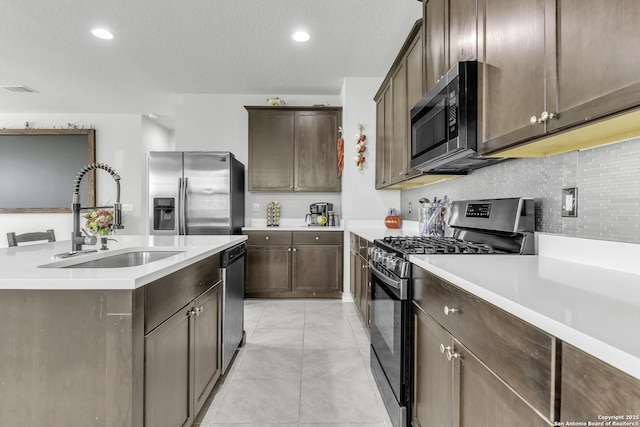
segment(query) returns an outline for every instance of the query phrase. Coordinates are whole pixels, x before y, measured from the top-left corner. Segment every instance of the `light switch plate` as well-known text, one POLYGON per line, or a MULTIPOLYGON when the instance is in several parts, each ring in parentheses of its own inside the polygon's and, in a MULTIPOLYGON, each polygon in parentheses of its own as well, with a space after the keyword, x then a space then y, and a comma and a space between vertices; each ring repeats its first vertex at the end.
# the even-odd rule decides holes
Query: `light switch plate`
POLYGON ((578 188, 574 187, 562 189, 562 217, 577 217, 577 189, 578 188))
POLYGON ((134 210, 134 206, 133 204, 129 204, 123 203, 122 206, 122 211, 132 211, 134 210))

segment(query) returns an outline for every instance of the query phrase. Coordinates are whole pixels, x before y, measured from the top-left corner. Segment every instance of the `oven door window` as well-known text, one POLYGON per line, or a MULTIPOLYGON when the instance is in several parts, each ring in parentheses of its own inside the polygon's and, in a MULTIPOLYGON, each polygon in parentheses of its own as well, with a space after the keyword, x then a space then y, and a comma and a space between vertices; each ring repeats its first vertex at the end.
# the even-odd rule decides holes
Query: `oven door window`
POLYGON ((372 275, 371 327, 371 344, 377 357, 396 396, 399 401, 403 398, 402 377, 401 373, 403 361, 402 316, 402 306, 404 302, 400 300, 372 275))

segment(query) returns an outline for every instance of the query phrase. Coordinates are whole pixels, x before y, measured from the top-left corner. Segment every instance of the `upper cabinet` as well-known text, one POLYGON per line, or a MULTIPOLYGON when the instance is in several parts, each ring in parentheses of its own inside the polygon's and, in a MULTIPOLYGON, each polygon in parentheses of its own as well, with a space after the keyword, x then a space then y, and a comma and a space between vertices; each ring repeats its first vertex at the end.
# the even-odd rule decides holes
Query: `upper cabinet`
POLYGON ((385 188, 401 182, 420 173, 410 169, 410 146, 411 142, 410 113, 411 108, 421 99, 425 92, 425 75, 424 70, 422 20, 418 20, 412 29, 383 84, 374 98, 377 106, 376 115, 376 189, 385 188))
POLYGON ((478 134, 480 140, 478 145, 480 153, 486 153, 505 146, 544 134, 544 126, 539 127, 530 125, 530 118, 545 111, 545 0, 493 0, 484 2, 484 24, 479 28, 484 41, 479 53, 479 77, 482 89, 478 121, 481 123, 478 134))
POLYGON ((429 0, 424 2, 423 11, 425 25, 424 32, 424 44, 425 52, 424 56, 426 85, 428 91, 457 61, 477 60, 477 33, 478 17, 477 0, 429 0))
POLYGON ((544 156, 611 142, 640 134, 637 125, 638 112, 605 121, 597 121, 640 107, 640 58, 629 53, 635 51, 637 43, 637 18, 640 14, 640 3, 633 0, 617 0, 613 3, 593 0, 485 0, 480 8, 484 19, 478 28, 482 41, 479 56, 482 65, 483 93, 483 113, 480 151, 485 154, 494 153, 513 157, 544 156), (594 123, 587 128, 579 126, 594 123))
POLYGON ((274 107, 246 106, 249 116, 249 143, 248 191, 256 192, 340 192, 340 180, 338 168, 337 140, 339 136, 338 129, 341 124, 342 107, 274 107))

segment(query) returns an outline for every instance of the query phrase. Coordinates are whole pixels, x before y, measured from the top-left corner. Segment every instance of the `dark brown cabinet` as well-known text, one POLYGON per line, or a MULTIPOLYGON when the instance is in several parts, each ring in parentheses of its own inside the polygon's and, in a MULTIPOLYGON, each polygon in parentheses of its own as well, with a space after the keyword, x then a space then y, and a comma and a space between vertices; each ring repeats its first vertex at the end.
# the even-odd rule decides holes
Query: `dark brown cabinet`
POLYGON ((432 318, 413 302, 414 349, 414 393, 412 405, 412 417, 414 426, 429 427, 454 427, 453 413, 453 385, 454 387, 452 364, 440 350, 441 345, 445 348, 453 347, 453 341, 449 333, 432 318))
POLYGON ((258 297, 271 294, 288 293, 292 292, 292 262, 291 231, 276 231, 270 232, 253 231, 244 233, 248 236, 245 266, 245 292, 248 297, 258 297))
POLYGON ((426 87, 427 92, 457 61, 477 60, 477 27, 478 23, 477 0, 429 0, 424 2, 423 13, 425 25, 424 32, 424 38, 425 52, 424 56, 426 87))
POLYGON ((629 55, 637 43, 636 30, 640 4, 632 0, 615 1, 615 7, 603 1, 557 0, 516 1, 498 0, 481 4, 484 18, 478 32, 484 41, 479 53, 484 86, 482 90, 483 104, 482 133, 478 151, 484 154, 502 152, 508 156, 544 156, 615 141, 615 134, 621 135, 618 139, 635 135, 624 133, 633 128, 628 119, 594 132, 581 134, 580 141, 560 135, 556 138, 542 139, 559 131, 573 129, 600 119, 637 108, 640 104, 640 77, 636 71, 640 65, 635 55, 629 55))
POLYGON ((521 425, 542 426, 549 425, 558 413, 554 398, 556 378, 555 365, 555 338, 420 268, 413 267, 414 351, 415 381, 413 413, 418 425, 472 426, 481 425, 521 425))
POLYGON ((419 174, 419 171, 410 171, 410 110, 421 98, 424 93, 424 70, 422 28, 421 19, 414 26, 383 84, 374 98, 377 106, 376 111, 376 130, 378 136, 376 142, 376 188, 385 188, 402 182, 409 178, 419 174))
POLYGON ((529 119, 545 111, 545 0, 492 0, 483 4, 484 22, 479 31, 484 42, 479 49, 480 74, 483 80, 482 93, 482 114, 478 145, 480 153, 485 153, 521 141, 539 136, 544 133, 544 127, 532 126, 529 119))
POLYGON ((282 192, 340 192, 340 179, 338 175, 338 158, 336 146, 339 135, 338 130, 341 123, 341 107, 272 107, 246 106, 249 116, 249 142, 248 190, 255 192, 265 191, 282 192))
POLYGON ((351 232, 350 239, 350 269, 351 273, 350 278, 350 284, 351 294, 354 300, 359 317, 367 329, 370 330, 370 307, 371 295, 370 282, 371 284, 368 260, 368 249, 371 242, 351 232))
POLYGON ((343 252, 343 232, 331 231, 312 232, 302 231, 298 232, 286 231, 250 231, 244 233, 248 236, 245 269, 245 292, 247 297, 342 297, 343 252))
POLYGON ((219 256, 214 256, 149 284, 145 290, 144 385, 144 414, 146 426, 175 427, 191 425, 213 388, 221 373, 221 289, 219 256), (167 319, 163 313, 171 313, 167 319))
POLYGON ((622 419, 615 420, 621 422, 640 423, 640 381, 597 359, 563 342, 562 349, 562 376, 561 421, 565 422, 579 420, 583 420, 587 422, 597 422, 602 421, 598 416, 609 415, 622 415, 622 419))

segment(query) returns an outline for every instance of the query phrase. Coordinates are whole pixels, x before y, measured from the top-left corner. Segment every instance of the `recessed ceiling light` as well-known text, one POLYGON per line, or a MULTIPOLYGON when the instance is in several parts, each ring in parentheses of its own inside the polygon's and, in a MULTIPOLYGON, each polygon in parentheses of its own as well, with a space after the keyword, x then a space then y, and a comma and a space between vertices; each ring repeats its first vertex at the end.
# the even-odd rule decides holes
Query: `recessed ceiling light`
POLYGON ((310 35, 307 32, 303 31, 296 31, 292 36, 292 38, 296 41, 301 42, 305 42, 309 40, 310 39, 310 35))
POLYGON ((101 28, 96 28, 91 30, 91 32, 94 36, 102 39, 109 40, 114 38, 114 35, 109 31, 105 29, 101 28))

